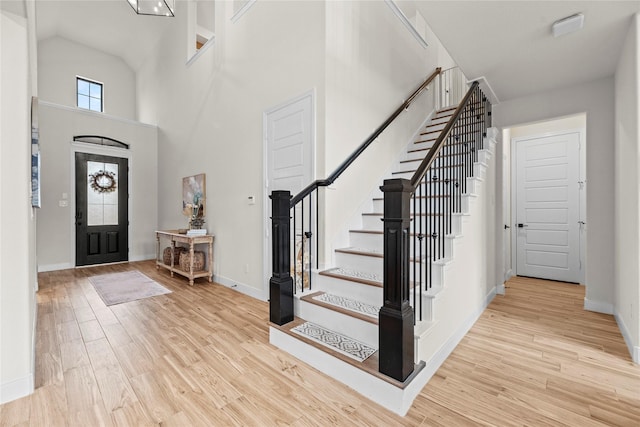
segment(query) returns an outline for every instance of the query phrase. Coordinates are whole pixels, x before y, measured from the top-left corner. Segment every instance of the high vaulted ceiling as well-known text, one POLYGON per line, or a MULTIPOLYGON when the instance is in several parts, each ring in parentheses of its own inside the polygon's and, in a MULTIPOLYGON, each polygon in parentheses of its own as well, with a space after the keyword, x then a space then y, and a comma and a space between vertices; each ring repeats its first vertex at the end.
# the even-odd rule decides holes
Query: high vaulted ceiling
MULTIPOLYGON (((640 1, 441 1, 421 0, 416 3, 425 19, 469 78, 485 77, 501 101, 609 76, 614 73, 621 47, 633 14, 640 11, 640 1), (551 35, 551 26, 554 21, 579 12, 585 14, 585 26, 581 31, 556 38, 551 35)), ((150 50, 155 48, 162 32, 176 23, 176 19, 136 15, 125 0, 86 0, 80 1, 36 0, 38 40, 58 35, 123 58, 134 69, 138 69, 150 50)), ((407 0, 396 0, 401 4, 407 0)))
POLYGON ((55 36, 59 36, 122 58, 132 69, 137 70, 152 50, 156 48, 161 35, 177 21, 173 18, 137 15, 126 0, 72 0, 68 1, 54 0, 36 0, 36 15, 37 37, 39 41, 55 36))
POLYGON ((619 55, 633 15, 640 11, 640 1, 420 1, 418 7, 425 19, 454 59, 470 79, 485 77, 497 96, 502 101, 614 75, 619 55), (583 13, 585 17, 584 28, 578 32, 554 38, 551 32, 553 22, 576 13, 583 13))

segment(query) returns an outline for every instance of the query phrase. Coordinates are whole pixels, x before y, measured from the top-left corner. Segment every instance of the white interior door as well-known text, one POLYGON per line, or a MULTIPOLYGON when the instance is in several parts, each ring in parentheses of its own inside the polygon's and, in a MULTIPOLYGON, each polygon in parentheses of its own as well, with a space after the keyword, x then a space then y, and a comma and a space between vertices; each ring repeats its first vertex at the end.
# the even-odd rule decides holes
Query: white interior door
POLYGON ((581 275, 580 270, 579 230, 580 132, 574 132, 520 140, 516 144, 516 214, 515 229, 516 235, 517 275, 579 283, 581 275))
POLYGON ((275 190, 289 190, 293 196, 314 180, 315 123, 313 91, 300 97, 265 112, 264 117, 265 163, 265 186, 266 190, 265 201, 265 277, 269 276, 271 265, 271 241, 270 237, 271 223, 271 202, 268 196, 275 190))

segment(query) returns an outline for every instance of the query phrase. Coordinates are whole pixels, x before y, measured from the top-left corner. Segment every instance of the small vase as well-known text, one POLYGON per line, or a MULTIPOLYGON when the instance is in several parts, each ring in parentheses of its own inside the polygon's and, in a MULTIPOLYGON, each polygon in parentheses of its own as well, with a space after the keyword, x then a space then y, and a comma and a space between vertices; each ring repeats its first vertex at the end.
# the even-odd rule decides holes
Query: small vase
POLYGON ((205 222, 205 220, 204 219, 200 217, 201 218, 192 218, 189 223, 189 228, 192 229, 201 229, 203 226, 205 222))

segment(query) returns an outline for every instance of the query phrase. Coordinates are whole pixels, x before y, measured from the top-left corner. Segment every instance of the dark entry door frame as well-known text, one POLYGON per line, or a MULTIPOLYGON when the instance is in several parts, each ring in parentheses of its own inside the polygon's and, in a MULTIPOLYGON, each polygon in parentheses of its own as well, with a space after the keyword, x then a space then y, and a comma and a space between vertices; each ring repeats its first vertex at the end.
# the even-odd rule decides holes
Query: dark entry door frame
POLYGON ((71 231, 72 235, 70 252, 75 266, 89 265, 97 263, 95 261, 79 263, 77 258, 79 244, 76 225, 78 209, 76 197, 76 154, 105 156, 124 160, 125 169, 121 178, 124 178, 128 186, 127 195, 120 199, 126 208, 124 222, 124 232, 120 237, 119 245, 123 252, 119 251, 121 255, 111 257, 115 259, 99 261, 98 263, 106 263, 124 261, 128 260, 129 242, 129 227, 131 215, 131 207, 129 202, 131 194, 131 175, 132 157, 131 153, 128 149, 111 147, 101 146, 79 142, 71 142, 71 153, 70 187, 69 208, 71 231))

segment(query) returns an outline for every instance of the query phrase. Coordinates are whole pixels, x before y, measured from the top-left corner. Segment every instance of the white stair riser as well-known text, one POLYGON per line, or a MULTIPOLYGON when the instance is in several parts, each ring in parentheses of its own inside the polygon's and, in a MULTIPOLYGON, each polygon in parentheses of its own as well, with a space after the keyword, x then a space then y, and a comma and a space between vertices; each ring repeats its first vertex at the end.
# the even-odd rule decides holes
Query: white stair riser
POLYGON ((487 149, 483 149, 478 152, 478 161, 481 163, 488 164, 492 156, 492 155, 491 151, 487 149))
POLYGON ((451 116, 447 113, 438 113, 431 122, 431 124, 441 124, 445 125, 449 121, 451 116))
MULTIPOLYGON (((464 164, 465 158, 464 154, 455 154, 451 155, 447 155, 446 157, 439 157, 434 161, 433 166, 438 167, 444 164, 446 166, 451 165, 455 165, 464 164)), ((417 169, 423 160, 426 155, 426 152, 420 152, 423 154, 420 156, 404 159, 405 160, 410 160, 399 163, 395 170, 399 171, 404 170, 413 170, 417 169)))
POLYGON ((336 266, 361 271, 373 273, 382 277, 383 273, 383 259, 378 257, 364 256, 355 254, 340 252, 335 252, 336 266))
MULTIPOLYGON (((451 198, 445 198, 442 201, 440 198, 430 199, 421 199, 416 203, 415 208, 412 200, 410 204, 410 212, 413 213, 416 209, 420 212, 425 213, 432 213, 449 212, 450 208, 448 205, 452 203, 451 198), (448 204, 443 207, 442 203, 448 204)), ((384 199, 374 199, 373 201, 372 212, 384 212, 384 199)), ((463 194, 461 197, 461 212, 468 212, 468 201, 469 195, 463 194)))
MULTIPOLYGON (((314 282, 314 290, 320 290, 328 293, 353 299, 369 304, 377 306, 382 306, 383 302, 383 291, 381 287, 374 286, 361 283, 328 276, 318 275, 316 282, 314 282)), ((379 277, 381 281, 382 276, 379 277)))
MULTIPOLYGON (((416 222, 412 220, 409 228, 411 232, 417 230, 418 232, 422 231, 433 230, 431 229, 439 230, 440 224, 443 220, 443 216, 427 216, 422 219, 422 225, 420 221, 416 222)), ((367 230, 382 231, 384 227, 382 219, 382 215, 362 215, 362 229, 367 230)))
MULTIPOLYGON (((431 177, 437 176, 441 180, 445 177, 445 181, 449 177, 454 179, 464 174, 464 170, 461 171, 462 167, 454 167, 445 169, 439 168, 435 168, 427 172, 426 176, 431 177)), ((411 179, 416 171, 411 171, 408 167, 406 172, 400 173, 396 172, 392 174, 392 177, 397 179, 398 178, 411 179)))
POLYGON ((295 305, 296 309, 295 315, 308 321, 314 323, 363 343, 371 347, 378 348, 378 325, 323 307, 306 301, 298 300, 295 305))
MULTIPOLYGON (((402 160, 412 160, 417 159, 422 160, 427 155, 427 151, 423 151, 419 151, 407 152, 405 156, 402 160)), ((418 147, 411 147, 411 150, 418 149, 418 147)))
POLYGON ((419 303, 417 307, 414 304, 414 293, 412 289, 410 292, 410 304, 415 310, 415 318, 416 322, 425 321, 432 321, 435 319, 434 315, 435 303, 435 297, 430 296, 423 292, 418 292, 418 298, 422 299, 421 306, 419 303), (420 311, 422 311, 422 315, 420 318, 420 311))
MULTIPOLYGON (((383 259, 381 258, 341 252, 335 252, 337 265, 360 271, 370 272, 376 274, 381 277, 383 276, 383 259)), ((410 279, 413 279, 413 268, 410 268, 410 279)))
MULTIPOLYGON (((453 204, 456 200, 448 197, 428 197, 430 198, 422 197, 423 198, 418 197, 415 201, 411 198, 410 203, 410 213, 412 214, 416 212, 421 215, 427 214, 447 213, 452 212, 454 208, 453 204)), ((373 201, 372 212, 379 213, 384 212, 384 201, 377 199, 373 201)), ((364 213, 363 216, 367 216, 364 213)))
MULTIPOLYGON (((350 232, 350 242, 353 247, 364 248, 379 252, 383 252, 383 235, 378 234, 350 232)), ((414 249, 414 242, 413 237, 410 242, 410 254, 413 258, 415 252, 419 257, 428 257, 432 251, 437 255, 439 252, 433 250, 433 241, 427 237, 421 241, 417 238, 414 249)), ((445 257, 451 257, 451 246, 447 239, 445 242, 445 257)))

